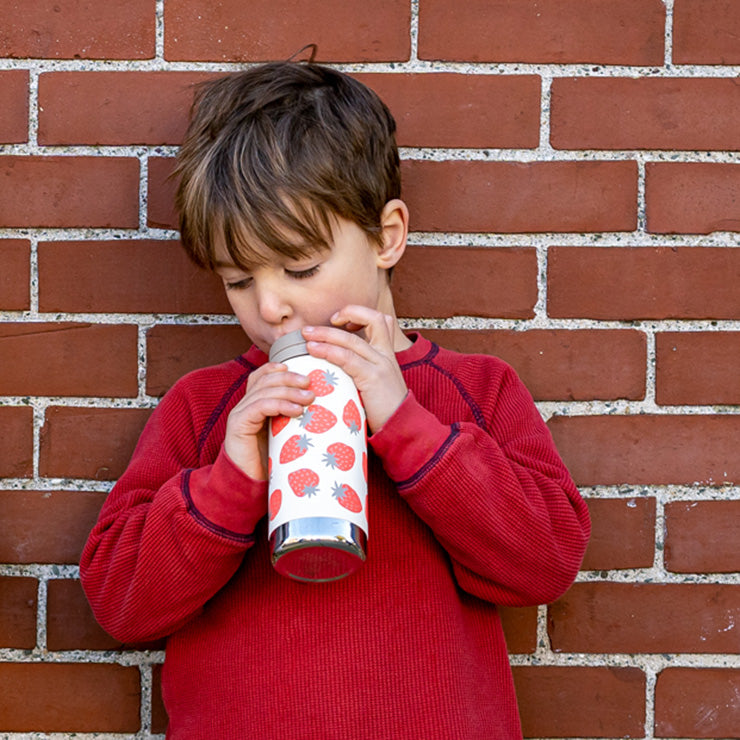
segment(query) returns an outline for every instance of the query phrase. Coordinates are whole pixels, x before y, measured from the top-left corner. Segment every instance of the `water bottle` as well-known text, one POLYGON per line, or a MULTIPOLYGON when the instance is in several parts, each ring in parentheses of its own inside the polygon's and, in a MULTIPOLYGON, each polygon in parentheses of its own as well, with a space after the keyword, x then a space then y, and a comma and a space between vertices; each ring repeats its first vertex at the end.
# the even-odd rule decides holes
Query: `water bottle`
POLYGON ((315 399, 298 418, 280 416, 270 419, 268 459, 269 478, 268 533, 272 564, 279 574, 304 582, 325 582, 340 579, 356 571, 366 560, 367 534, 367 444, 365 414, 358 392, 352 380, 343 370, 329 362, 309 355, 301 331, 294 331, 278 339, 270 350, 270 361, 286 364, 289 370, 308 376, 315 399))

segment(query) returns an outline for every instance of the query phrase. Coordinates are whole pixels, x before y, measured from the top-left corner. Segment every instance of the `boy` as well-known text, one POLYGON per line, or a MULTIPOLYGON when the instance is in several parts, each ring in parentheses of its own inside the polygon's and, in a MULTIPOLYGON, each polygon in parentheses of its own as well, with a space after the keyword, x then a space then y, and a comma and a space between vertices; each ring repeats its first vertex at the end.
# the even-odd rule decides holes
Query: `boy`
POLYGON ((107 499, 81 559, 81 579, 99 622, 126 643, 167 637, 162 693, 169 716, 168 738, 299 740, 426 738, 509 740, 521 737, 511 673, 496 605, 528 605, 553 601, 569 587, 579 567, 589 533, 588 513, 529 395, 511 369, 496 358, 449 353, 417 334, 404 335, 396 319, 388 276, 407 244, 408 211, 400 196, 399 166, 392 115, 373 93, 349 77, 314 63, 266 64, 210 83, 198 95, 178 166, 182 242, 194 261, 220 274, 233 310, 254 345, 237 360, 191 373, 175 385, 152 414, 128 468, 107 499), (267 480, 266 431, 270 416, 298 416, 314 399, 306 378, 268 361, 266 353, 279 335, 301 328, 311 354, 334 362, 354 377, 367 413, 370 447, 368 560, 355 575, 329 584, 304 584, 279 576, 270 566, 266 541, 267 480))

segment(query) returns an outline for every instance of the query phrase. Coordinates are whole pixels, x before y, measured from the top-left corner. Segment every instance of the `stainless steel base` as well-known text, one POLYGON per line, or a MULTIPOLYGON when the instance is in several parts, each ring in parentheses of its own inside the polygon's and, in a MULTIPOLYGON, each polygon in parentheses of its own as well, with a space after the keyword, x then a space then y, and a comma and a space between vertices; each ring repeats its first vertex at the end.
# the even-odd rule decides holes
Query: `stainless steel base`
POLYGON ((314 517, 293 520, 285 523, 275 529, 270 538, 270 550, 273 567, 282 575, 304 582, 326 582, 340 579, 356 571, 365 562, 367 540, 365 532, 358 526, 343 519, 322 517, 314 517))

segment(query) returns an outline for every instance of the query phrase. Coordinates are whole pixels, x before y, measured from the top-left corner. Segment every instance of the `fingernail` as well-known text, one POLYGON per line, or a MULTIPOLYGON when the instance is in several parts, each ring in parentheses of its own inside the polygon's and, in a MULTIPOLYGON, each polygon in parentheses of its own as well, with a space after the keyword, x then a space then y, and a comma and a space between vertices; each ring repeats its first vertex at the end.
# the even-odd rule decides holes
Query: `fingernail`
POLYGON ((312 326, 304 326, 303 328, 303 332, 306 333, 310 334, 311 333, 314 331, 314 327, 312 326))

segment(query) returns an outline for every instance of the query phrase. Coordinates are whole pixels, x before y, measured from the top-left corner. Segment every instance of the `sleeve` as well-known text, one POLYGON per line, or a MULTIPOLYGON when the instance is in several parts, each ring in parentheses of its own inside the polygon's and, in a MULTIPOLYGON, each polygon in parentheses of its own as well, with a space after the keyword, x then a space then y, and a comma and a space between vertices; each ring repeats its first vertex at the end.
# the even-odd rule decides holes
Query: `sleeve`
POLYGON ((149 641, 172 633, 202 610, 203 605, 228 581, 240 564, 247 549, 252 545, 254 528, 266 509, 266 482, 250 480, 230 460, 222 449, 212 464, 198 467, 197 441, 186 397, 175 389, 165 397, 149 419, 127 469, 108 496, 84 548, 80 563, 80 579, 96 618, 104 629, 123 642, 149 641))
POLYGON ((576 577, 590 533, 589 511, 556 450, 550 434, 526 388, 509 367, 498 389, 490 419, 483 425, 470 420, 444 424, 410 393, 388 422, 369 439, 401 495, 432 531, 451 557, 453 569, 460 587, 476 596, 501 605, 520 606, 549 603, 564 593, 576 577))

